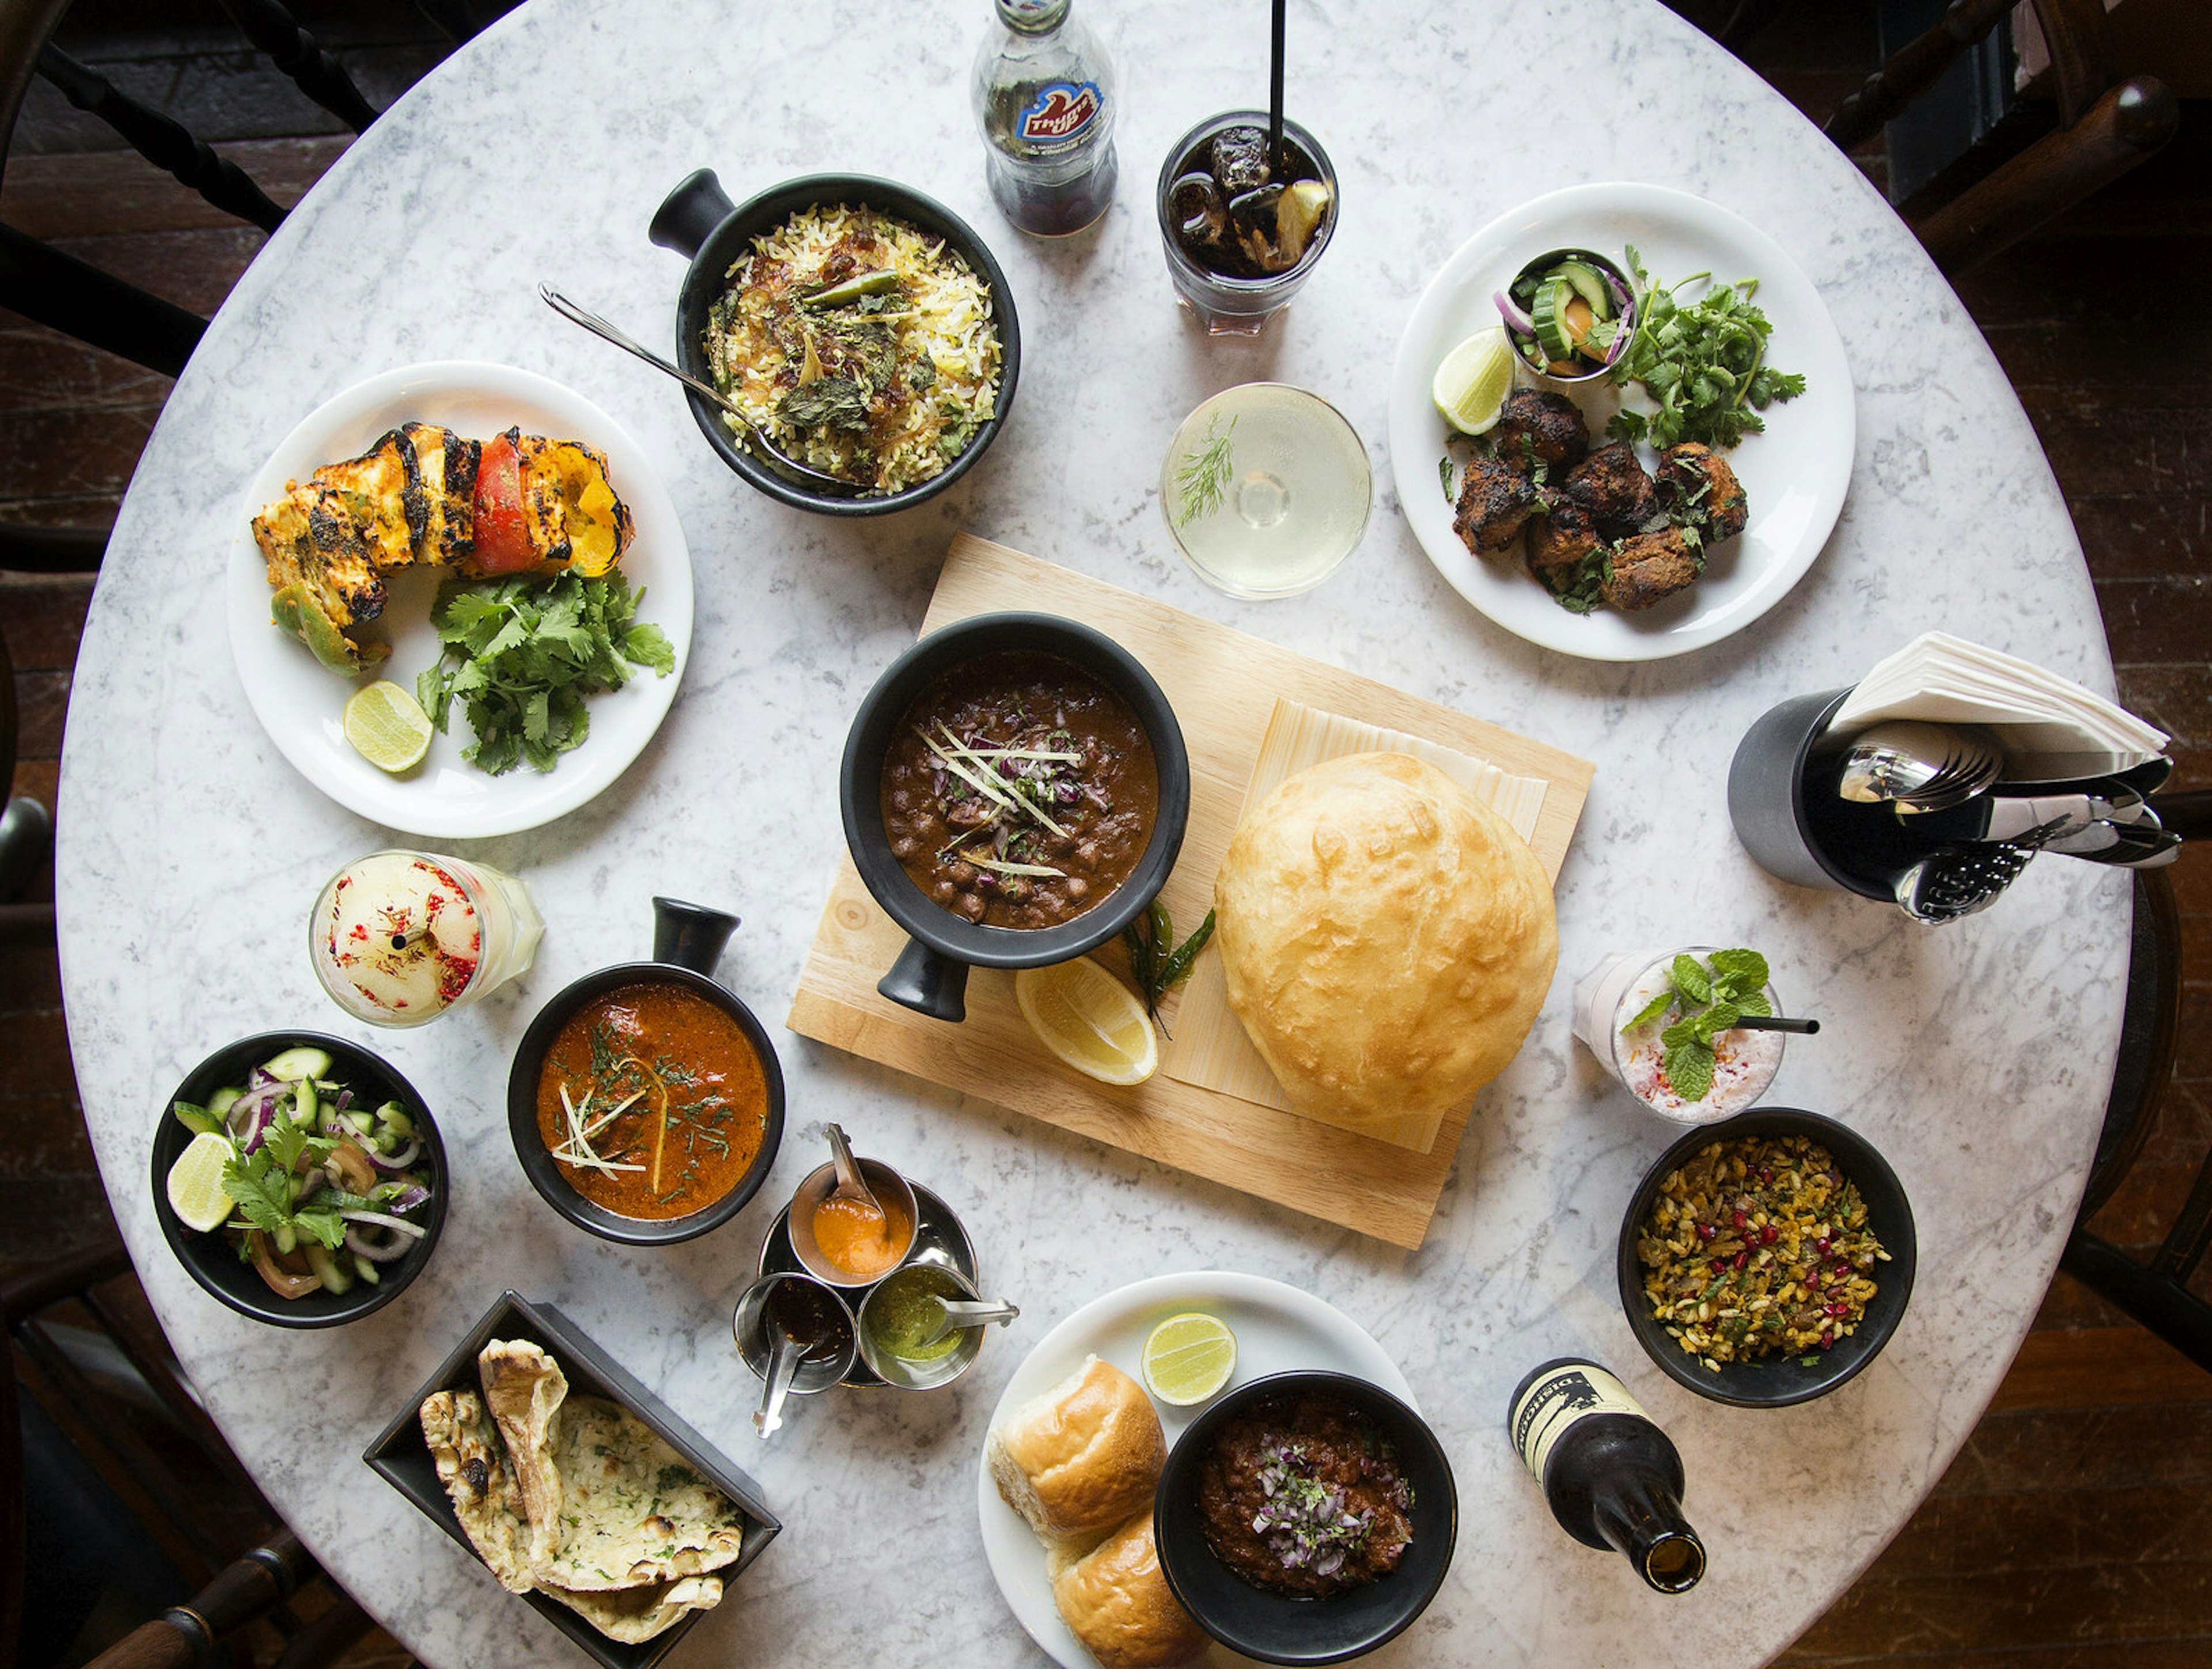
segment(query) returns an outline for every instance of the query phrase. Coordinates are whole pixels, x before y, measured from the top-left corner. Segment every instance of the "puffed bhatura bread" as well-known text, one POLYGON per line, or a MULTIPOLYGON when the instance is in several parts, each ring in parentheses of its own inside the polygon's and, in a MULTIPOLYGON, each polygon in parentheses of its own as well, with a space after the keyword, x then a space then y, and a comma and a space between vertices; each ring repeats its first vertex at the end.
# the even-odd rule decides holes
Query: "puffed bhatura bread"
POLYGON ((1158 1669, 1190 1661, 1206 1648, 1208 1638, 1176 1600, 1161 1570, 1155 1545, 1152 1513, 1149 1507, 1115 1530, 1092 1551, 1060 1571, 1053 1582, 1054 1600, 1062 1619, 1104 1669, 1158 1669))
POLYGON ((1149 1503, 1165 1457, 1164 1439, 1157 1414, 1141 1387, 1123 1371, 1090 1356, 1075 1373, 1016 1410, 987 1440, 987 1463, 1003 1497, 1049 1543, 1091 1535, 1115 1527, 1149 1503))
POLYGON ((1249 813, 1233 835, 1216 881, 1217 937, 1229 1001, 1297 1110, 1348 1126, 1442 1116, 1465 1104, 1516 1054, 1543 1002, 1556 968, 1557 944, 1553 895, 1544 869, 1509 824, 1435 767, 1406 754, 1366 753, 1330 760, 1290 777, 1249 813))

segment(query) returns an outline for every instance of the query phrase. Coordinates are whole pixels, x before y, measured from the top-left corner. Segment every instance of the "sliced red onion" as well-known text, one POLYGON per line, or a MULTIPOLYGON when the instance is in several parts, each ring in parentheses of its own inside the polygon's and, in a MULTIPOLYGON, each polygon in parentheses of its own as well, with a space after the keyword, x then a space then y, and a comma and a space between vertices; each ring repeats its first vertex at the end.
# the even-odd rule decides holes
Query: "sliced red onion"
POLYGON ((410 1239, 421 1239, 428 1231, 422 1228, 396 1217, 384 1213, 357 1209, 343 1211, 338 1215, 350 1223, 367 1223, 398 1230, 410 1239))
POLYGON ((362 1150, 373 1167, 384 1172, 395 1174, 404 1171, 420 1152, 421 1144, 418 1138, 410 1141, 398 1152, 388 1157, 382 1155, 371 1144, 362 1144, 362 1150))
POLYGON ((430 1194, 427 1188, 418 1185, 412 1185, 404 1189, 387 1203, 393 1212, 401 1213, 410 1211, 428 1200, 430 1194))
POLYGON ((1504 322, 1510 327, 1522 335, 1532 336, 1535 333, 1533 318, 1515 302, 1505 291, 1494 292, 1493 300, 1504 322))
POLYGON ((358 1226, 349 1226, 345 1232, 344 1241, 349 1249, 374 1262, 383 1263, 393 1261, 404 1255, 412 1247, 413 1241, 406 1236, 386 1230, 381 1237, 373 1238, 368 1231, 358 1226))

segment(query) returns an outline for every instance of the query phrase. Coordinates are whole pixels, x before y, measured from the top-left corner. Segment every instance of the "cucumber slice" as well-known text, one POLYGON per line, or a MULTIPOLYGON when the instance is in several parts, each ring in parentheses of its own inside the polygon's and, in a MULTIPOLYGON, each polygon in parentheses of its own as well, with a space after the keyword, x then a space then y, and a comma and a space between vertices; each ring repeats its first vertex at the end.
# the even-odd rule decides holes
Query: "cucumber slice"
POLYGON ((220 1119, 241 1095, 242 1091, 235 1087, 226 1086, 216 1091, 208 1102, 206 1110, 210 1114, 220 1119))
POLYGON ((284 1051, 264 1065, 264 1070, 275 1077, 288 1082, 323 1077, 329 1073, 332 1065, 331 1057, 325 1051, 308 1046, 300 1046, 284 1051))
POLYGON ((310 1241, 305 1247, 305 1258, 325 1290, 334 1296, 342 1296, 351 1289, 356 1278, 352 1270, 333 1257, 331 1252, 319 1242, 310 1241))
POLYGON ((313 1132, 318 1128, 320 1109, 311 1080, 302 1078, 295 1084, 295 1105, 292 1118, 307 1131, 313 1132))
POLYGON ((1613 317, 1614 306, 1608 288, 1601 273, 1585 263, 1571 260, 1562 263, 1554 271, 1553 276, 1565 279, 1590 307, 1595 319, 1601 321, 1613 317))
POLYGON ((352 1254, 354 1266, 362 1282, 373 1285, 378 1284, 380 1279, 380 1275, 375 1262, 358 1253, 352 1254))
POLYGON ((1552 362, 1567 361, 1574 356, 1575 348, 1567 329, 1564 309, 1577 293, 1565 279, 1554 276, 1547 280, 1540 288, 1530 313, 1539 345, 1552 362))
POLYGON ((404 1139, 415 1135, 415 1124, 401 1104, 395 1101, 386 1102, 375 1111, 375 1122, 404 1139))
POLYGON ((208 1109, 200 1108, 181 1102, 173 1103, 173 1112, 179 1121, 195 1134, 208 1133, 227 1134, 221 1119, 208 1109))

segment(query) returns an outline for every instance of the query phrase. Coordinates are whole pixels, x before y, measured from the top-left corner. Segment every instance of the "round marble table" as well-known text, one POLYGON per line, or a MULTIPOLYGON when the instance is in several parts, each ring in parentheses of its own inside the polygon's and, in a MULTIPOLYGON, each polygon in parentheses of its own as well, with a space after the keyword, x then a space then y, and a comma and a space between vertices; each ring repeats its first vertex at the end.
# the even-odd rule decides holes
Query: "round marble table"
POLYGON ((1341 230, 1297 302, 1256 343, 1206 342, 1173 306, 1150 206, 1149 178, 1176 134, 1223 105, 1265 100, 1259 8, 1078 0, 1121 71, 1121 196, 1096 233, 1045 245, 1009 229, 987 198, 967 78, 988 6, 536 1, 453 58, 354 144, 245 276, 169 400, 121 515, 79 661, 63 770, 58 889, 68 1018, 89 1125, 149 1293, 207 1403, 275 1504, 348 1589, 430 1664, 574 1662, 567 1645, 357 1460, 362 1446, 503 1286, 553 1301, 762 1482, 787 1531, 679 1651, 678 1663, 1039 1662, 992 1586, 975 1523, 974 1470, 988 1410, 1021 1353, 1060 1315, 1114 1285, 1175 1269, 1243 1269, 1318 1292, 1370 1330, 1402 1366, 1457 1468, 1464 1523, 1448 1586, 1388 1660, 1743 1666, 1771 1656, 1846 1587, 1917 1504, 1984 1409, 2045 1289, 2080 1192, 2118 1040, 2128 911, 2124 875, 2048 859, 1990 913, 1931 933, 1886 908, 1770 881, 1731 839, 1721 786, 1736 737, 1779 696, 1838 683, 1935 622, 2110 689, 2110 666, 2079 547, 2023 413, 1954 294, 1859 173, 1757 79, 1658 7, 1590 0, 1293 9, 1291 100, 1341 170, 1341 230), (772 1025, 784 1014, 839 844, 834 767, 858 695, 915 631, 950 536, 967 528, 1581 752, 1599 771, 1558 889, 1561 974, 1527 1049, 1481 1099, 1425 1248, 1412 1256, 782 1035, 791 1128, 770 1183, 730 1227, 673 1251, 628 1251, 587 1238, 543 1210, 514 1161, 501 1108, 508 1051, 540 1001, 577 974, 641 950, 654 890, 734 907, 747 917, 721 972, 772 1025), (549 828, 465 848, 526 877, 550 923, 535 971, 478 1008, 418 1031, 370 1037, 327 1004, 301 954, 300 924, 322 877, 387 840, 295 777, 256 725, 228 659, 220 577, 249 479, 298 417, 337 390, 402 362, 473 356, 543 371, 599 402, 650 448, 683 516, 697 571, 697 625, 685 688, 660 735, 612 790, 549 828), (1478 617, 1435 574, 1397 515, 1381 441, 1392 347, 1423 282, 1468 232, 1511 203, 1580 180, 1648 179, 1708 195, 1769 231, 1814 279, 1842 331, 1856 380, 1858 441, 1849 502, 1820 562, 1774 612, 1716 647, 1654 665, 1595 665, 1535 651, 1478 617), (1570 1044, 1571 980, 1622 941, 1753 943, 1826 1029, 1790 1050, 1774 1097, 1839 1114, 1883 1148, 1918 1205, 1919 1289, 1886 1355, 1836 1396, 1780 1413, 1732 1411, 1677 1390, 1643 1358, 1618 1311, 1612 1256, 1622 1199, 1668 1138, 1570 1044), (928 507, 886 521, 832 522, 781 509, 734 480, 702 444, 672 385, 551 318, 532 293, 543 277, 648 336, 665 332, 682 264, 644 238, 663 192, 704 163, 737 195, 823 167, 893 175, 939 197, 984 232, 1010 272, 1031 349, 1008 429, 976 470, 928 507), (346 1030, 381 1047, 434 1102, 454 1166, 453 1214, 434 1260, 403 1301, 346 1330, 284 1332, 237 1318, 193 1287, 161 1245, 146 1182, 149 1132, 182 1071, 228 1039, 282 1025, 346 1030), (835 1120, 968 1213, 989 1279, 1025 1310, 954 1391, 817 1399, 762 1446, 727 1324, 763 1230, 835 1120), (1158 458, 1179 417, 1213 390, 1264 376, 1313 387, 1367 438, 1381 496, 1361 549, 1330 583, 1298 601, 1244 606, 1204 590, 1174 555, 1155 501, 1158 458), (1712 1574, 1690 1597, 1665 1600, 1557 1531, 1500 1431, 1509 1389, 1538 1359, 1585 1351, 1620 1369, 1682 1449, 1712 1574))

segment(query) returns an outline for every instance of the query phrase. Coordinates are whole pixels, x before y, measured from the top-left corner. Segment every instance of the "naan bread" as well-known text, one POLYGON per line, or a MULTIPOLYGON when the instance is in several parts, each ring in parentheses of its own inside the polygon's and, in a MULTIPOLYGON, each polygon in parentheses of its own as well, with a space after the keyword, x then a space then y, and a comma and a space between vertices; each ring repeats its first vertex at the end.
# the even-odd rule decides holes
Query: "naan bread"
POLYGON ((514 1472, 530 1529, 528 1552, 532 1568, 541 1570, 557 1551, 562 1539, 564 1485, 551 1455, 551 1432, 567 1392, 567 1380, 550 1356, 532 1343, 493 1340, 479 1356, 478 1363, 485 1404, 495 1421, 514 1472))
POLYGON ((552 1457, 563 1489, 564 1539, 557 1553, 539 1568, 541 1581, 580 1592, 621 1589, 714 1570, 736 1560, 741 1550, 743 1518, 737 1506, 636 1417, 605 1399, 580 1395, 566 1401, 557 1424, 552 1457))
POLYGON ((438 1478, 453 1501, 457 1515, 472 1545, 504 1587, 520 1593, 535 1586, 528 1550, 531 1530, 513 1468, 499 1444, 495 1427, 475 1392, 438 1392, 425 1400, 418 1413, 438 1478))
POLYGON ((664 1583, 607 1591, 574 1591, 547 1583, 540 1590, 575 1611, 610 1639, 626 1643, 637 1643, 653 1639, 692 1611, 713 1609, 722 1595, 723 1583, 719 1576, 708 1575, 681 1578, 664 1583))

